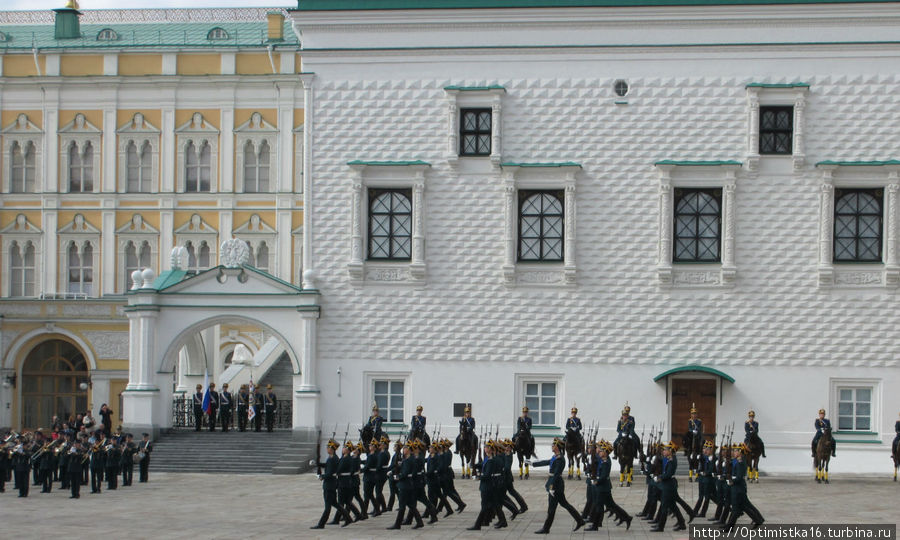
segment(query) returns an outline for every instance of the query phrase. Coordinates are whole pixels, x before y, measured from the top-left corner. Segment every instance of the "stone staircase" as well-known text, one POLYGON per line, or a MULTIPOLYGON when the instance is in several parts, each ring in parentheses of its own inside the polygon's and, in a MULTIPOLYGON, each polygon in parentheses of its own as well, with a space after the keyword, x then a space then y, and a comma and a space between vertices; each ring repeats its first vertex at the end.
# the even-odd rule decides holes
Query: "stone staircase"
POLYGON ((315 442, 311 443, 295 440, 291 430, 277 430, 273 432, 231 431, 227 433, 178 429, 162 435, 154 444, 150 469, 159 472, 190 472, 244 474, 297 474, 309 468, 308 461, 315 458, 315 442))

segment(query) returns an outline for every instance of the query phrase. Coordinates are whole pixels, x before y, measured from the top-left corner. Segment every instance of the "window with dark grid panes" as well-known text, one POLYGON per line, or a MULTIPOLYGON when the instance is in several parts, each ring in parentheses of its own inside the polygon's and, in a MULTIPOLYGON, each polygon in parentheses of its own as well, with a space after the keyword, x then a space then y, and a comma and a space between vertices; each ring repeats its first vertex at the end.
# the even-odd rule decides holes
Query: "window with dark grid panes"
POLYGON ((564 202, 564 194, 562 190, 546 191, 524 191, 519 191, 519 241, 518 260, 523 262, 534 261, 563 261, 563 244, 564 222, 563 218, 564 202))
POLYGON ((882 241, 883 189, 835 189, 834 223, 834 262, 882 262, 882 241))
POLYGON ((369 189, 369 247, 368 258, 379 260, 411 260, 412 200, 411 189, 369 189))
POLYGON ((476 109, 460 109, 460 156, 474 156, 491 155, 492 112, 490 108, 480 108, 476 109))
POLYGON ((720 262, 721 226, 721 189, 695 189, 677 188, 675 192, 674 238, 673 262, 720 262))
POLYGON ((792 154, 793 118, 793 106, 761 106, 759 114, 760 125, 759 130, 759 154, 775 154, 788 155, 792 154))

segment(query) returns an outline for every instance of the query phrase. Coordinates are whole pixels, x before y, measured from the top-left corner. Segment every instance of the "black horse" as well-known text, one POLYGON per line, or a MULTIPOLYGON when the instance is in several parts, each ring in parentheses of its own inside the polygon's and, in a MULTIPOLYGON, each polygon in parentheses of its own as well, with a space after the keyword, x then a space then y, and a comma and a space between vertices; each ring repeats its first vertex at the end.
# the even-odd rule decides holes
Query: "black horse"
POLYGON ((682 437, 682 442, 684 449, 684 454, 688 461, 689 482, 693 482, 694 477, 698 475, 697 471, 702 450, 704 440, 701 434, 689 431, 682 437))
POLYGON ((459 434, 456 439, 456 453, 460 455, 462 466, 462 478, 470 478, 472 477, 478 446, 478 437, 471 431, 467 429, 461 423, 459 434))
POLYGON ((520 472, 520 479, 525 478, 529 478, 529 465, 526 461, 524 465, 524 477, 523 474, 523 462, 525 459, 536 458, 536 454, 534 453, 535 443, 533 436, 530 432, 520 429, 515 439, 514 451, 515 451, 518 461, 520 472))
POLYGON ((365 448, 368 448, 370 442, 374 436, 374 429, 370 424, 366 424, 359 431, 361 439, 365 448))
POLYGON ((410 430, 409 439, 413 440, 417 440, 423 443, 427 446, 430 446, 431 443, 430 438, 424 428, 417 427, 410 430))
POLYGON ((573 479, 573 472, 577 472, 577 479, 581 480, 581 466, 583 458, 585 454, 585 446, 583 437, 580 431, 569 428, 566 432, 565 441, 565 450, 566 458, 569 464, 568 471, 568 479, 573 479))

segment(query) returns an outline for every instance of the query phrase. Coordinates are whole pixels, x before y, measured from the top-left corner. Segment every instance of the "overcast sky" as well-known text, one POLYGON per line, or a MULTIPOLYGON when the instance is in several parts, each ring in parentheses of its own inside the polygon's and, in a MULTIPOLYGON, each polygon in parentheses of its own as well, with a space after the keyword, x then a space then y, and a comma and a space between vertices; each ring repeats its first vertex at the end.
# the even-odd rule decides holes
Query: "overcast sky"
MULTIPOLYGON (((146 0, 135 2, 124 2, 120 0, 79 0, 80 9, 134 8, 138 6, 146 8, 154 8, 175 7, 182 8, 205 7, 295 7, 297 4, 296 0, 146 0)), ((0 0, 0 10, 47 10, 62 7, 66 4, 66 0, 0 0)))

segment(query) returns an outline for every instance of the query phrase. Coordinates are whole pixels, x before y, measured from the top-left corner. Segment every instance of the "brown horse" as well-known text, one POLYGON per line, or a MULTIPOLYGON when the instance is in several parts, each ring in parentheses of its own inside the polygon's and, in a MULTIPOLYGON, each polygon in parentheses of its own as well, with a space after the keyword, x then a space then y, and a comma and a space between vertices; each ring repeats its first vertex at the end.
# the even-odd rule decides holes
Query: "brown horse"
POLYGON ((828 474, 828 468, 831 456, 833 440, 831 427, 826 427, 816 446, 816 455, 814 459, 814 463, 816 470, 816 480, 819 484, 823 481, 827 484, 829 483, 828 474))
POLYGON ((567 460, 569 464, 568 471, 568 479, 573 479, 573 472, 577 472, 577 479, 581 480, 581 465, 582 459, 585 454, 585 446, 583 437, 579 431, 568 428, 565 438, 565 451, 567 460))
POLYGON ((747 436, 746 443, 749 449, 749 454, 746 459, 748 469, 747 482, 758 483, 759 481, 759 471, 758 469, 763 447, 762 442, 758 435, 755 432, 747 436))
POLYGON ((892 452, 892 456, 894 467, 894 474, 893 479, 895 482, 897 481, 898 469, 900 469, 900 444, 895 444, 897 445, 893 445, 892 452))

